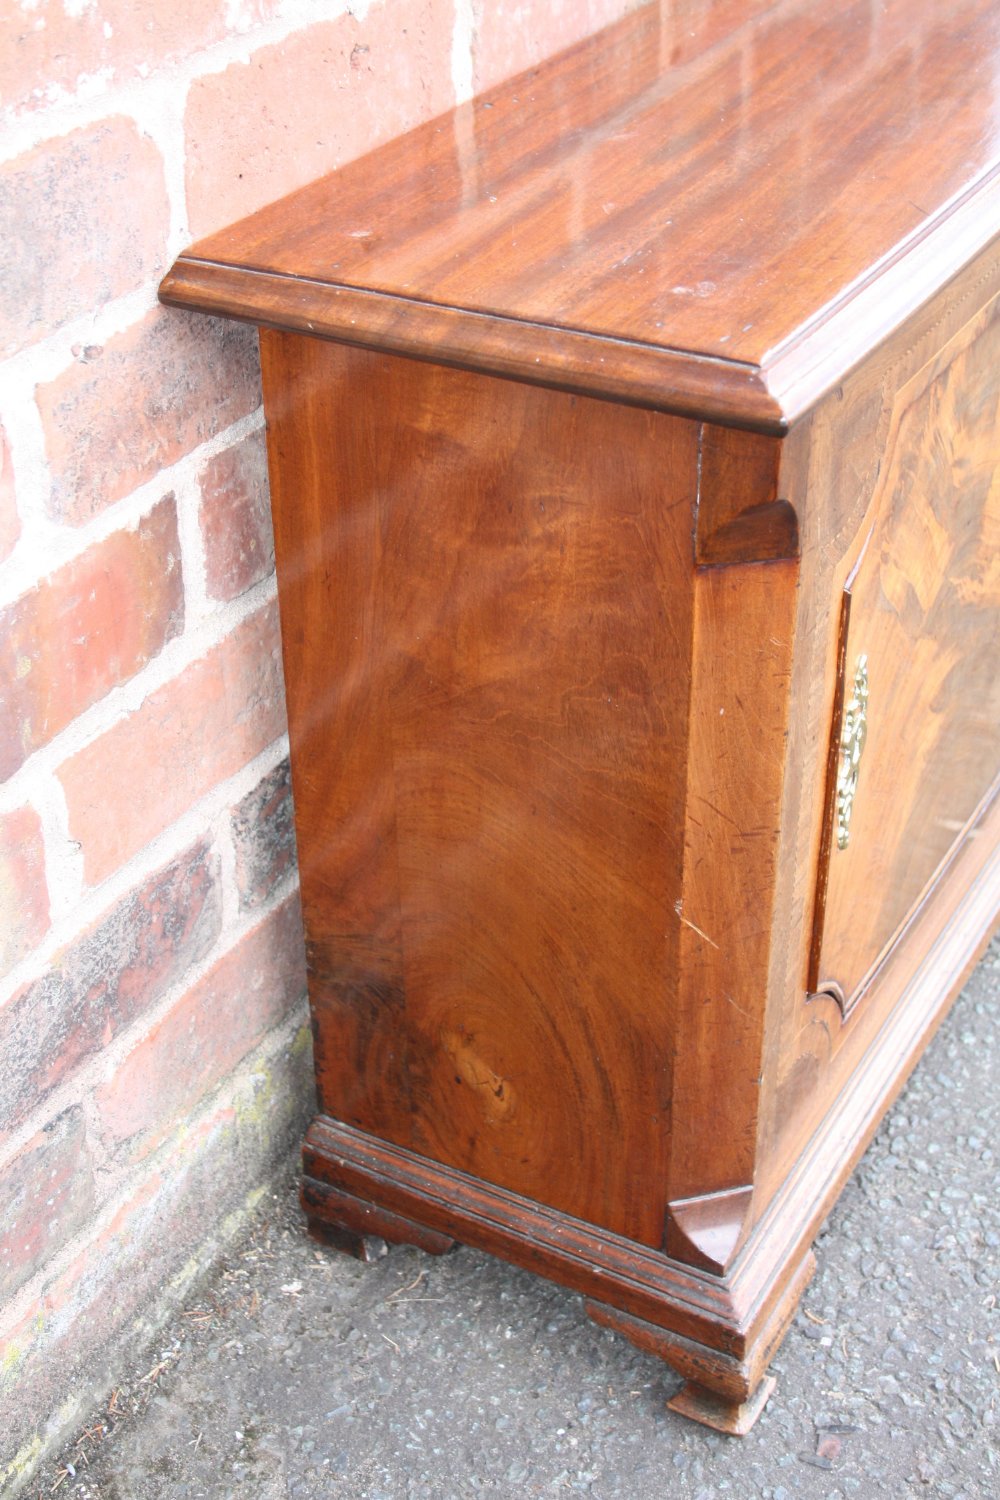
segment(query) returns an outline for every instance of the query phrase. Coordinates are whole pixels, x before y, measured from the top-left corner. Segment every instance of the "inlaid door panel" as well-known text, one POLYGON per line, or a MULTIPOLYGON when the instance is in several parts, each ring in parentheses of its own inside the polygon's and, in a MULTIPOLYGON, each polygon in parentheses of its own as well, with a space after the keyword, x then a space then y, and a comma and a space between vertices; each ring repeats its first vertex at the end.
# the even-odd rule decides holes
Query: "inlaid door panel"
POLYGON ((869 532, 843 599, 840 689, 834 715, 824 848, 820 863, 810 989, 832 992, 847 1013, 858 1000, 908 920, 929 896, 953 854, 974 833, 996 790, 1000 760, 1000 681, 996 605, 1000 587, 1000 322, 994 302, 899 393, 869 532))

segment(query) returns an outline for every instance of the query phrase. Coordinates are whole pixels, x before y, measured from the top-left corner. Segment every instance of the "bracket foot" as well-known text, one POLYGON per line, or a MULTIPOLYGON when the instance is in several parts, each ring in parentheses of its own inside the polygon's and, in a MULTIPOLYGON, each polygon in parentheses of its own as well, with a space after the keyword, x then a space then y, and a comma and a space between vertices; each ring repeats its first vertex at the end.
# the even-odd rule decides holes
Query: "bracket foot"
POLYGON ((301 1190, 301 1202, 308 1219, 309 1233, 318 1241, 369 1264, 384 1256, 390 1244, 409 1244, 432 1254, 444 1254, 454 1248, 456 1241, 402 1216, 309 1177, 304 1177, 301 1190))
POLYGON ((776 1385, 775 1376, 765 1376, 746 1400, 739 1402, 730 1401, 690 1380, 666 1403, 669 1409, 683 1416, 731 1436, 744 1436, 751 1430, 776 1385))

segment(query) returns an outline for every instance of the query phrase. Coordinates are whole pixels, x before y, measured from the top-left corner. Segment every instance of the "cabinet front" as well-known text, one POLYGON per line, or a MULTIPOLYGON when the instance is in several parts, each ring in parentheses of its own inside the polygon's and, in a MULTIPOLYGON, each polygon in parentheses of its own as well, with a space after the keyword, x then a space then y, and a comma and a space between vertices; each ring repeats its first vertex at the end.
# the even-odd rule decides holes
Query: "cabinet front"
POLYGON ((894 944, 988 812, 997 789, 1000 766, 1000 686, 997 605, 1000 584, 1000 320, 995 302, 972 321, 897 396, 867 530, 843 597, 838 693, 835 707, 811 990, 832 993, 847 1014, 858 1003, 894 944))

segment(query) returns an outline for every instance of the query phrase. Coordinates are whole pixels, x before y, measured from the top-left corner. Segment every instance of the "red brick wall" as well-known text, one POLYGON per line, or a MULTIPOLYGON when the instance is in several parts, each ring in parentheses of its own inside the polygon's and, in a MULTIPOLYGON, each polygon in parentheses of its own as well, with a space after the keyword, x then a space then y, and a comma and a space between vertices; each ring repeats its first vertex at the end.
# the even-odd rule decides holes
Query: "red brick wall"
POLYGON ((114 1376, 116 1347, 153 1329, 238 1223, 302 1124, 309 1106, 308 1051, 278 632, 254 333, 158 307, 156 282, 182 246, 618 17, 634 0, 109 0, 12 0, 0 12, 0 217, 5 234, 0 317, 0 1492, 14 1493, 114 1376))

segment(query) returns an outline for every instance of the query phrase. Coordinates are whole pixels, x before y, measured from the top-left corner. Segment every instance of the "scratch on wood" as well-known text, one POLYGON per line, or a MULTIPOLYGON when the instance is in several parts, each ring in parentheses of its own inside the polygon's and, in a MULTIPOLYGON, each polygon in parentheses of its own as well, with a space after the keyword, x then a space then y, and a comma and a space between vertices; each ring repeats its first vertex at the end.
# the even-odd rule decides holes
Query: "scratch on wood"
POLYGON ((682 901, 675 902, 675 912, 681 922, 695 932, 715 949, 719 950, 719 945, 712 940, 704 930, 682 915, 682 901))

